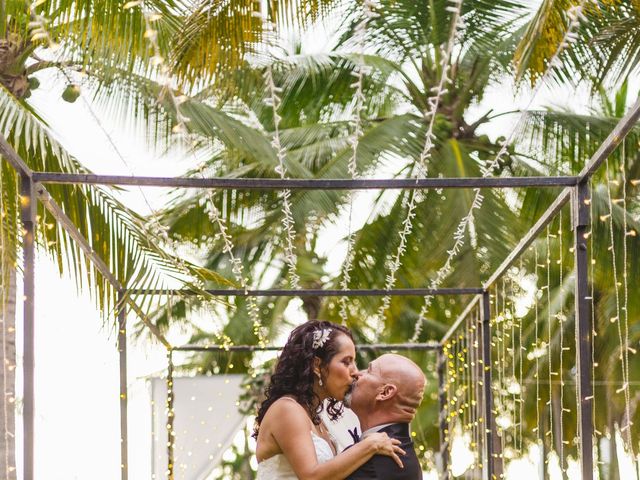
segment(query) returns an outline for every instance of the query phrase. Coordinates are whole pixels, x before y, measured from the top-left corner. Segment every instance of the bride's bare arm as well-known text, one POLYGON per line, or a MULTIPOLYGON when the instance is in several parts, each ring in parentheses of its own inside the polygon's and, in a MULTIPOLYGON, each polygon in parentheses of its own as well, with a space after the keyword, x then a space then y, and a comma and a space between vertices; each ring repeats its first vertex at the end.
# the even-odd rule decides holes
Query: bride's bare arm
POLYGON ((300 480, 343 480, 374 455, 379 454, 391 456, 401 468, 402 463, 398 455, 406 454, 399 446, 400 442, 394 439, 390 439, 385 433, 377 433, 370 436, 335 457, 331 460, 321 464, 317 460, 315 448, 311 436, 311 423, 304 409, 299 405, 292 402, 276 402, 270 408, 270 431, 273 439, 287 459, 300 480))

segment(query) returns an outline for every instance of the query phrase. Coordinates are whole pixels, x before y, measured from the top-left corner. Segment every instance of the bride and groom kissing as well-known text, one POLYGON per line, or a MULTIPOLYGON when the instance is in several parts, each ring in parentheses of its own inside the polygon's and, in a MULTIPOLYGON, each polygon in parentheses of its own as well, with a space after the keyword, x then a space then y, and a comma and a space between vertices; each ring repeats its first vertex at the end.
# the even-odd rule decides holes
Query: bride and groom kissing
POLYGON ((325 321, 310 321, 294 329, 282 351, 257 415, 254 436, 257 440, 258 480, 354 480, 373 479, 396 480, 421 480, 422 472, 414 449, 409 427, 422 400, 426 379, 420 368, 408 358, 393 354, 383 355, 372 361, 365 370, 356 369, 356 351, 351 332, 345 327, 325 321), (351 408, 358 417, 362 432, 350 431, 355 443, 341 452, 336 451, 336 443, 319 416, 324 409, 329 419, 335 420, 342 415, 344 406, 351 408))

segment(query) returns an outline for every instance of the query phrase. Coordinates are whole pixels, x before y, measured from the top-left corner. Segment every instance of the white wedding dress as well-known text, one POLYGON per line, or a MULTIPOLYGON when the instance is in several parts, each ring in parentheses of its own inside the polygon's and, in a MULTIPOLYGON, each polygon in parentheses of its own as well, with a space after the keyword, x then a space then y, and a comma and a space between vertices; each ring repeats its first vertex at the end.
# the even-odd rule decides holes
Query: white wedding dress
MULTIPOLYGON (((277 454, 262 461, 258 464, 257 475, 257 480, 296 480, 298 479, 284 454, 277 454)), ((331 460, 334 456, 333 450, 326 440, 311 431, 311 435, 315 449, 318 462, 323 463, 331 460)))

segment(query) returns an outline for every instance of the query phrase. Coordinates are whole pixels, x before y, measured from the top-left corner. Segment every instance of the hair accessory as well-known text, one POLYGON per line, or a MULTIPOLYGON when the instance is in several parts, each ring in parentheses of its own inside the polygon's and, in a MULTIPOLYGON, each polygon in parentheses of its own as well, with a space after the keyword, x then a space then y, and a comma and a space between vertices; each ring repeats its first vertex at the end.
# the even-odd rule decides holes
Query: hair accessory
POLYGON ((330 328, 325 328, 314 331, 313 336, 313 341, 312 348, 315 350, 322 347, 326 343, 329 338, 330 334, 333 330, 330 328))

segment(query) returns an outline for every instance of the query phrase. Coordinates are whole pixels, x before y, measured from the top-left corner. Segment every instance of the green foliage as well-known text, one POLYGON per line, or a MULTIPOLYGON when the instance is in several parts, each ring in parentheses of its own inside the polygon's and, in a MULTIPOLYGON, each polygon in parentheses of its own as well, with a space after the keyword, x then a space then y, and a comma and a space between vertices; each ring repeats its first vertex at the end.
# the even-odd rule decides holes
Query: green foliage
MULTIPOLYGON (((353 36, 360 19, 360 1, 347 5, 336 49, 328 54, 304 54, 264 48, 264 23, 254 14, 255 1, 211 2, 158 1, 125 2, 47 0, 29 12, 24 1, 4 1, 0 70, 0 131, 35 170, 74 172, 87 171, 56 140, 39 116, 23 99, 38 86, 34 73, 47 68, 80 70, 89 77, 81 91, 95 91, 95 100, 113 115, 149 133, 150 144, 168 147, 175 141, 170 132, 187 116, 186 132, 202 165, 192 166, 189 177, 276 178, 275 129, 263 79, 268 63, 281 93, 279 138, 286 152, 285 164, 289 176, 302 179, 350 178, 347 167, 351 154, 354 70, 360 57, 368 69, 363 86, 362 130, 355 156, 359 175, 414 179, 425 141, 432 90, 443 74, 443 49, 450 35, 451 13, 445 0, 381 0, 369 26, 365 52, 360 52, 353 36), (32 13, 48 18, 48 35, 33 37, 32 13), (61 45, 52 61, 42 61, 33 53, 53 43, 61 45), (143 10, 160 14, 145 18, 143 10)), ((55 186, 50 191, 119 280, 125 285, 165 288, 172 277, 184 283, 196 277, 205 288, 232 285, 231 254, 241 260, 251 286, 285 287, 287 276, 282 229, 282 196, 270 191, 175 191, 159 219, 172 239, 199 265, 183 264, 149 228, 147 220, 126 208, 106 188, 55 186), (207 219, 212 203, 219 209, 235 244, 232 252, 226 251, 216 225, 207 219)), ((499 152, 507 132, 495 131, 495 118, 505 112, 478 111, 486 92, 514 77, 535 82, 545 71, 567 29, 566 8, 577 3, 569 0, 544 0, 534 12, 511 0, 463 2, 464 28, 456 39, 448 89, 434 113, 434 145, 427 163, 428 176, 475 177, 499 152)), ((578 31, 580 42, 568 51, 552 74, 557 84, 588 80, 599 106, 587 115, 550 109, 529 112, 515 141, 492 172, 496 176, 577 174, 624 112, 629 93, 626 83, 612 99, 601 85, 624 78, 639 66, 638 1, 626 2, 600 2, 600 8, 588 9, 578 31)), ((444 286, 481 285, 557 195, 555 188, 512 192, 488 191, 464 236, 465 243, 444 286)), ((395 287, 427 286, 446 258, 458 223, 471 207, 472 192, 431 190, 418 193, 416 217, 395 287)), ((343 226, 352 198, 344 191, 293 191, 291 197, 296 234, 297 270, 303 287, 339 289, 341 279, 330 252, 323 252, 323 235, 343 226)), ((407 213, 408 192, 391 191, 374 196, 355 231, 355 253, 350 288, 380 288, 385 282, 388 262, 398 248, 398 232, 407 213)), ((193 328, 192 343, 256 343, 244 297, 211 306, 211 299, 195 286, 199 295, 173 299, 154 311, 153 319, 163 330, 207 308, 214 319, 204 328, 193 328)), ((367 297, 348 301, 348 322, 358 342, 398 342, 411 336, 424 300, 394 298, 383 319, 376 316, 381 299, 367 297)), ((638 231, 639 132, 635 127, 623 147, 613 154, 608 172, 614 184, 613 198, 628 192, 627 215, 616 202, 612 217, 617 252, 623 248, 624 226, 638 231), (621 183, 620 167, 625 166, 626 183, 621 183)), ((115 293, 49 216, 40 211, 39 240, 81 284, 90 284, 106 313, 113 306, 115 293)), ((598 319, 598 379, 618 379, 619 343, 602 319, 611 318, 615 303, 611 265, 600 261, 593 275, 598 319)), ((267 15, 279 28, 302 29, 333 11, 340 2, 328 0, 268 1, 267 15)), ((2 163, 2 244, 13 246, 3 258, 3 269, 11 268, 19 247, 17 176, 2 163)), ((421 340, 439 339, 469 299, 436 298, 430 308, 421 340)), ((250 371, 252 355, 227 356, 209 353, 195 355, 183 368, 213 373, 250 371)), ((432 378, 416 423, 418 443, 431 450, 437 445, 435 382, 432 378)), ((292 327, 283 320, 291 299, 265 297, 257 305, 270 338, 278 338, 292 327)), ((334 300, 310 298, 301 305, 307 316, 339 321, 339 304, 334 300)), ((608 193, 601 185, 605 179, 602 168, 594 179, 593 218, 608 215, 608 193)), ((554 298, 548 313, 553 316, 562 304, 569 320, 552 331, 553 341, 573 327, 571 298, 554 298)), ((606 403, 607 416, 597 420, 600 432, 610 427, 610 418, 620 419, 622 406, 618 398, 606 403)), ((593 235, 597 252, 607 251, 607 223, 595 221, 593 235)), ((238 449, 225 469, 245 471, 248 450, 238 449)), ((75 102, 81 90, 68 79, 63 99, 75 102)), ((630 256, 629 272, 640 271, 639 258, 630 256)), ((633 322, 629 339, 640 341, 640 331, 633 322)), ((249 392, 246 409, 253 409, 257 391, 249 392)), ((629 250, 639 248, 637 236, 627 238, 629 250)), ((638 312, 638 299, 632 297, 628 308, 638 312)), ((415 357, 430 369, 434 359, 415 357)), ((637 276, 631 276, 631 291, 637 291, 637 276)), ((571 368, 571 353, 565 353, 567 370, 571 368)), ((607 389, 597 395, 616 396, 607 389)))
MULTIPOLYGON (((370 176, 383 169, 386 176, 409 177, 416 174, 416 163, 424 143, 429 92, 441 76, 440 47, 446 39, 446 15, 437 6, 395 1, 384 4, 384 14, 373 21, 365 62, 373 70, 367 75, 364 126, 356 157, 360 173, 370 176)), ((491 138, 480 132, 492 130, 493 111, 476 113, 477 121, 468 120, 470 109, 480 103, 486 91, 512 74, 512 60, 517 48, 522 48, 523 12, 511 3, 478 2, 463 13, 468 27, 458 42, 449 92, 442 97, 435 121, 435 144, 428 163, 429 175, 452 177, 479 176, 481 167, 495 158, 504 139, 496 131, 491 138)), ((354 53, 325 55, 298 55, 271 62, 277 85, 282 87, 280 138, 287 151, 287 169, 294 178, 348 178, 346 166, 351 154, 349 117, 353 104, 349 79, 354 53)), ((224 214, 235 244, 234 254, 242 259, 255 284, 267 287, 283 287, 286 279, 281 238, 281 206, 279 196, 267 192, 217 193, 210 197, 194 192, 176 196, 165 216, 175 237, 197 243, 204 262, 212 269, 229 269, 228 256, 214 246, 222 244, 211 225, 195 224, 212 200, 224 214)), ((229 90, 214 97, 214 86, 204 89, 188 104, 197 119, 191 131, 210 152, 209 160, 194 175, 276 177, 274 155, 260 153, 273 137, 272 113, 264 102, 263 67, 246 64, 228 78, 229 90), (244 124, 232 139, 218 124, 224 113, 244 124)), ((549 109, 529 112, 516 140, 498 164, 493 175, 575 175, 602 142, 626 107, 626 94, 623 89, 615 99, 601 99, 602 108, 589 116, 549 109)), ((462 252, 454 259, 454 269, 444 286, 474 286, 482 284, 558 194, 558 189, 524 189, 512 195, 499 191, 484 191, 484 206, 476 213, 462 252)), ((452 190, 420 193, 415 223, 397 278, 396 287, 427 286, 431 275, 442 265, 460 218, 469 211, 472 199, 470 192, 452 190)), ((383 192, 373 199, 364 224, 355 233, 355 255, 350 288, 378 288, 384 284, 388 259, 396 252, 400 226, 407 213, 408 192, 383 192)), ((311 255, 321 233, 344 221, 350 198, 341 192, 291 192, 301 273, 311 264, 316 268, 302 285, 339 289, 340 275, 323 267, 325 259, 311 255)), ((403 342, 412 334, 423 300, 395 298, 383 319, 375 317, 381 300, 369 297, 348 300, 348 322, 357 341, 403 342)), ((435 298, 420 340, 439 339, 462 310, 468 299, 435 298)), ((437 447, 435 380, 431 383, 416 421, 419 444, 430 450, 437 447)), ((263 299, 272 334, 291 328, 281 318, 287 299, 263 299)), ((637 134, 635 129, 626 144, 625 159, 629 178, 637 178, 637 134)), ((604 263, 598 276, 604 295, 600 308, 611 308, 610 269, 604 263)), ((342 51, 353 52, 352 34, 358 19, 355 8, 340 43, 342 51)), ((320 301, 320 317, 339 321, 339 304, 333 299, 320 301)), ((562 333, 570 337, 572 326, 570 296, 553 302, 552 317, 558 310, 560 301, 568 318, 562 333)), ((227 313, 230 325, 246 316, 239 301, 227 313)), ((602 359, 615 358, 616 339, 603 334, 603 341, 615 350, 603 350, 602 359)), ((602 192, 595 191, 594 214, 604 208, 602 192)), ((637 196, 630 184, 629 211, 637 211, 637 196)), ((572 436, 573 412, 565 417, 567 438, 572 436)), ((571 352, 564 352, 566 374, 570 376, 571 352)), ((619 233, 622 217, 616 204, 615 229, 619 233)), ((611 404, 611 415, 619 415, 619 403, 611 404)), ((532 432, 535 422, 527 417, 527 432, 532 432)), ((554 326, 553 341, 557 346, 559 330, 554 326)), ((612 178, 619 178, 619 169, 611 167, 612 178)), ((571 254, 565 254, 566 268, 570 268, 571 254)), ((570 231, 566 214, 564 232, 570 231)), ((526 331, 525 341, 530 341, 531 330, 526 331)), ((607 250, 602 242, 594 248, 607 250)))

